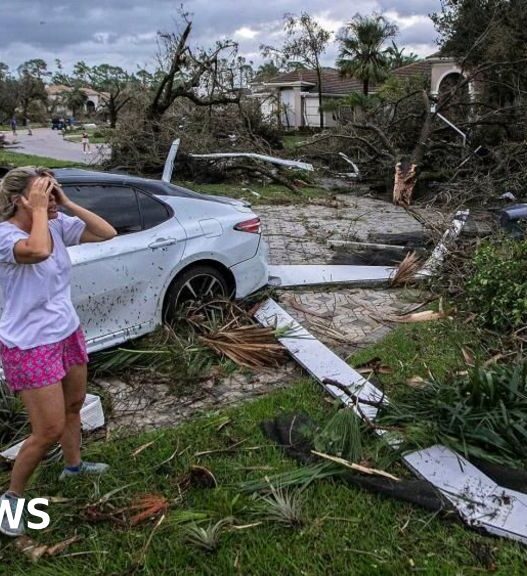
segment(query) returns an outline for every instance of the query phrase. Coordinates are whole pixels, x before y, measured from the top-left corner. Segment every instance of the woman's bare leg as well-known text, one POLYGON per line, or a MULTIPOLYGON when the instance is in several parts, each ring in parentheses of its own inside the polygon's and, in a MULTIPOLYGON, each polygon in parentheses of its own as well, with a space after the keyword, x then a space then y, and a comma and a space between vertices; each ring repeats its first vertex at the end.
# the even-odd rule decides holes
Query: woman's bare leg
POLYGON ((64 398, 65 420, 65 425, 63 434, 60 440, 66 466, 77 466, 81 460, 80 454, 81 434, 80 411, 83 405, 86 394, 87 378, 87 367, 85 364, 72 367, 63 379, 62 386, 64 398))
POLYGON ((41 388, 20 391, 21 398, 27 410, 32 430, 31 434, 25 442, 16 458, 11 477, 9 491, 21 496, 31 475, 42 460, 51 446, 60 439, 63 434, 65 425, 65 411, 62 384, 60 382, 41 388))

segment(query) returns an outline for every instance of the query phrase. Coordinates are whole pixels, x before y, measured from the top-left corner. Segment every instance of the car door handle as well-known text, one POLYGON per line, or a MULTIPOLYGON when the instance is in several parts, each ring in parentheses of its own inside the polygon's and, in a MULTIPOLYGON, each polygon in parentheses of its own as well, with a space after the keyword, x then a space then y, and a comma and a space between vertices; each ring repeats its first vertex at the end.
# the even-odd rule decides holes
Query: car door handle
POLYGON ((160 238, 149 244, 149 248, 153 249, 165 247, 170 246, 176 243, 176 239, 172 238, 167 239, 163 238, 160 238))

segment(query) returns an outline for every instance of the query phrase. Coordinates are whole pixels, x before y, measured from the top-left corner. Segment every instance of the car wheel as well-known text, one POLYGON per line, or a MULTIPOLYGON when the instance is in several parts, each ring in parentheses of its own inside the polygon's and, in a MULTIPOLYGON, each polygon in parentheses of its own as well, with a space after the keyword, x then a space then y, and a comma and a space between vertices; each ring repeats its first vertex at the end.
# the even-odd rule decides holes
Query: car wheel
POLYGON ((216 298, 225 298, 230 295, 227 281, 223 274, 212 266, 202 265, 197 265, 185 271, 175 278, 168 291, 165 300, 163 315, 164 320, 170 323, 178 319, 179 315, 186 305, 191 302, 203 303, 216 298))

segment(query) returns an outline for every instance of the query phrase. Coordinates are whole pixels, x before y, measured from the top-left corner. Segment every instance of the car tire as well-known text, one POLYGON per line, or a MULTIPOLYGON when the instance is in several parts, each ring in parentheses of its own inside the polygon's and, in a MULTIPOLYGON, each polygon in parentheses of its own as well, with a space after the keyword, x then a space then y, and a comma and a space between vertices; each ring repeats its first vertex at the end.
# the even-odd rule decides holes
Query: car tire
POLYGON ((163 311, 163 319, 165 322, 172 323, 178 319, 178 315, 185 303, 194 300, 203 302, 210 298, 219 297, 225 298, 230 297, 230 293, 227 280, 223 274, 217 269, 212 266, 206 265, 196 265, 184 271, 175 278, 166 293, 163 311))

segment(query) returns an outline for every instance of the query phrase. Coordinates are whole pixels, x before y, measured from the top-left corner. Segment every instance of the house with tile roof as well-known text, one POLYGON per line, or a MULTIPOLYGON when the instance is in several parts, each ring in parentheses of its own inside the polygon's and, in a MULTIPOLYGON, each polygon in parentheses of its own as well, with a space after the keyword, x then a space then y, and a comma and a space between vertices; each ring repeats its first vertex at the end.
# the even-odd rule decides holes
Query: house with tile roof
MULTIPOLYGON (((311 128, 320 128, 317 74, 315 70, 296 70, 281 74, 266 82, 253 82, 251 97, 256 98, 260 101, 262 112, 268 118, 277 122, 286 129, 311 128)), ((424 59, 391 71, 394 76, 402 79, 420 76, 428 78, 431 96, 439 94, 446 80, 458 79, 463 73, 460 67, 453 58, 443 57, 438 54, 434 54, 424 59)), ((325 102, 345 97, 354 92, 362 92, 362 80, 342 77, 337 69, 325 67, 322 71, 322 95, 325 102)), ((329 110, 324 112, 324 127, 335 127, 338 123, 338 112, 329 110)), ((374 93, 380 86, 370 85, 370 93, 374 93)))
MULTIPOLYGON (((56 103, 54 107, 55 112, 67 116, 72 116, 72 111, 67 109, 61 102, 62 97, 66 94, 74 91, 74 88, 65 85, 55 84, 50 85, 46 85, 45 88, 48 98, 51 104, 56 103)), ((86 95, 86 99, 84 112, 90 114, 99 111, 103 106, 109 95, 104 92, 99 92, 88 87, 79 89, 86 95)))

